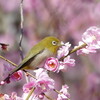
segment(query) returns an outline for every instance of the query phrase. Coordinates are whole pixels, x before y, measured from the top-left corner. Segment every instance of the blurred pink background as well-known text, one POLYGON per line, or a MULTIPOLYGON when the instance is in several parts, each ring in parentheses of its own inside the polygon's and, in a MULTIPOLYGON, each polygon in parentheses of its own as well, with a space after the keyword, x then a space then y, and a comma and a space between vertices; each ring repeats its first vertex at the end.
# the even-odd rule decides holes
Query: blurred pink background
MULTIPOLYGON (((24 55, 25 57, 26 53, 30 50, 30 48, 43 38, 51 35, 57 37, 61 40, 65 42, 69 42, 72 44, 72 48, 76 45, 78 45, 78 43, 81 39, 82 38, 82 34, 86 31, 86 29, 92 26, 95 26, 100 27, 100 1, 98 0, 24 0, 24 31, 22 45, 24 55)), ((81 56, 77 56, 76 53, 70 55, 76 60, 76 66, 72 68, 67 68, 69 69, 65 72, 61 72, 57 74, 54 73, 52 76, 54 80, 55 78, 56 84, 56 89, 61 89, 61 85, 66 84, 69 86, 69 92, 71 96, 71 100, 100 100, 100 50, 98 50, 96 54, 92 54, 81 56)), ((0 48, 0 55, 1 55, 17 64, 21 62, 20 54, 19 53, 18 46, 20 34, 20 0, 0 0, 0 43, 5 43, 9 44, 8 51, 2 51, 0 48)), ((20 97, 22 94, 22 87, 25 82, 24 78, 21 81, 15 82, 5 85, 2 87, 0 87, 0 93, 4 93, 11 94, 11 92, 16 91, 20 97)), ((1 69, 0 76, 0 80, 3 80, 3 67, 6 62, 1 59, 0 60, 0 71, 1 69)), ((56 94, 55 92, 54 96, 54 98, 56 94)))

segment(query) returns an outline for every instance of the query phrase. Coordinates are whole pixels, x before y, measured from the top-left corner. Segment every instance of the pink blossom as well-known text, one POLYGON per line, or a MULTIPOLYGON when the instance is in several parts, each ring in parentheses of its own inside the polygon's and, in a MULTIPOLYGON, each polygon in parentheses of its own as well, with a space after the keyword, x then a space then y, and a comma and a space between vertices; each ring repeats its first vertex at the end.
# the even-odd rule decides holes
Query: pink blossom
POLYGON ((69 44, 69 42, 67 42, 67 43, 63 44, 63 46, 58 50, 57 58, 53 58, 53 57, 51 57, 46 60, 45 66, 44 66, 46 69, 50 71, 53 71, 53 72, 59 72, 61 69, 62 71, 68 68, 66 67, 75 66, 75 60, 70 58, 70 56, 65 57, 63 61, 58 61, 58 59, 60 59, 60 58, 65 56, 68 55, 69 52, 69 48, 71 46, 71 44, 69 44), (57 58, 59 58, 57 59, 57 58))
POLYGON ((70 96, 69 92, 68 94, 68 88, 70 88, 66 85, 63 85, 61 91, 60 89, 60 94, 58 94, 58 96, 57 100, 69 100, 70 96))
POLYGON ((48 71, 42 68, 37 69, 39 70, 34 70, 34 71, 36 74, 36 79, 42 79, 40 78, 44 77, 48 78, 49 77, 47 72, 48 71))
POLYGON ((5 81, 1 81, 0 84, 0 85, 4 85, 5 83, 5 81))
POLYGON ((35 70, 36 75, 36 79, 30 79, 30 82, 25 84, 23 87, 24 92, 26 92, 32 88, 33 86, 35 88, 34 93, 38 95, 40 95, 40 94, 48 91, 49 90, 55 89, 54 88, 54 80, 49 77, 46 70, 45 70, 41 68, 37 69, 39 70, 35 70))
POLYGON ((59 61, 59 66, 57 72, 61 71, 59 70, 63 70, 67 69, 67 67, 71 66, 75 66, 75 60, 74 59, 70 59, 70 56, 68 56, 66 57, 64 56, 68 55, 69 51, 69 47, 72 45, 68 43, 70 42, 68 42, 64 44, 65 45, 61 47, 58 51, 57 58, 60 59, 62 57, 65 57, 64 60, 63 61, 59 61))
MULTIPOLYGON (((77 55, 83 54, 96 53, 96 51, 93 46, 87 46, 81 49, 77 50, 77 55)), ((84 44, 81 40, 79 43, 79 46, 82 45, 84 44)), ((75 46, 75 48, 78 47, 78 46, 75 46)))
POLYGON ((25 84, 24 83, 23 90, 26 94, 27 93, 35 86, 35 81, 37 81, 32 78, 30 78, 30 82, 25 84), (33 80, 34 80, 34 81, 33 82, 33 80))
MULTIPOLYGON (((26 99, 29 93, 23 93, 23 95, 21 97, 17 96, 17 93, 16 92, 12 92, 12 94, 11 95, 8 95, 8 94, 0 94, 0 98, 1 98, 0 100, 2 99, 2 100, 26 100, 26 99), (2 97, 2 98, 1 97, 2 97)), ((35 95, 32 95, 30 97, 29 100, 41 100, 38 98, 38 96, 35 95)))
POLYGON ((69 53, 69 49, 71 45, 71 43, 70 45, 68 41, 67 43, 63 44, 65 45, 61 47, 58 51, 57 58, 59 59, 64 56, 65 56, 69 53))
POLYGON ((44 98, 44 94, 42 92, 38 97, 39 99, 43 99, 44 98))
POLYGON ((94 48, 86 46, 86 47, 81 49, 77 51, 77 55, 83 54, 96 53, 96 50, 94 48))
POLYGON ((17 81, 21 80, 23 75, 22 76, 22 71, 20 70, 11 75, 11 79, 17 81))
POLYGON ((21 97, 18 97, 16 92, 12 92, 12 94, 10 95, 4 94, 4 100, 25 100, 21 97))
POLYGON ((66 56, 68 57, 64 58, 64 64, 68 66, 75 66, 75 60, 74 59, 70 59, 70 56, 66 56))
MULTIPOLYGON (((1 98, 0 100, 2 99, 2 100, 26 100, 26 99, 29 93, 23 93, 23 95, 21 97, 17 96, 17 93, 16 92, 12 92, 12 94, 11 95, 8 95, 8 94, 0 94, 0 98, 1 98), (1 97, 2 97, 2 98, 1 97)), ((39 97, 37 95, 32 95, 30 96, 29 100, 40 100, 39 97)))
POLYGON ((41 95, 39 94, 44 93, 48 91, 49 90, 55 89, 54 88, 54 84, 51 79, 45 78, 47 79, 42 79, 36 82, 36 88, 35 93, 41 95))
POLYGON ((87 45, 87 46, 79 50, 77 50, 77 55, 82 54, 96 53, 96 49, 100 49, 100 28, 98 28, 94 26, 92 27, 90 27, 90 28, 85 31, 87 32, 84 32, 82 38, 83 42, 81 41, 79 42, 79 46, 83 44, 84 44, 84 41, 87 45))
POLYGON ((64 61, 60 61, 58 73, 61 69, 63 71, 67 69, 67 68, 71 66, 75 66, 75 60, 74 59, 70 59, 70 56, 66 56, 68 57, 64 58, 64 61))
POLYGON ((36 82, 36 86, 37 90, 36 88, 37 92, 39 92, 39 91, 44 93, 45 92, 49 90, 55 89, 54 88, 54 80, 49 77, 46 70, 45 70, 41 68, 39 69, 36 71, 35 70, 36 74, 36 80, 37 78, 36 82), (39 73, 40 71, 40 75, 39 73))
MULTIPOLYGON (((18 81, 22 79, 23 75, 22 76, 22 71, 20 70, 11 75, 10 79, 9 79, 5 82, 8 83, 11 81, 9 80, 14 81, 18 81)), ((4 73, 3 74, 4 78, 8 77, 9 74, 11 70, 13 70, 15 67, 8 63, 4 63, 4 73)))
POLYGON ((2 51, 3 50, 7 50, 9 45, 10 44, 0 43, 2 51))
POLYGON ((86 30, 87 31, 83 33, 82 38, 83 42, 84 42, 90 47, 92 47, 93 45, 94 49, 100 49, 100 28, 98 28, 94 26, 92 27, 90 27, 90 28, 86 30))
POLYGON ((54 71, 53 72, 57 71, 58 67, 59 67, 59 63, 57 58, 51 57, 47 59, 45 63, 44 68, 45 68, 50 71, 54 71))

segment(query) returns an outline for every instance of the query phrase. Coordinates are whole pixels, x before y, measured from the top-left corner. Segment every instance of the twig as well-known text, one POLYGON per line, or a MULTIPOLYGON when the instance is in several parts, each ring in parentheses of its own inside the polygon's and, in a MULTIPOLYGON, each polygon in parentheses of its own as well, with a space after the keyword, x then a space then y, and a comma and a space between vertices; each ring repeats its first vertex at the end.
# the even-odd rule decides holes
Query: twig
POLYGON ((43 93, 45 97, 49 100, 54 100, 48 96, 47 95, 43 93))
MULTIPOLYGON (((20 5, 20 17, 21 21, 20 24, 21 32, 20 37, 19 48, 20 54, 22 61, 24 59, 22 47, 22 42, 24 30, 23 28, 24 22, 23 9, 23 0, 21 0, 20 5)), ((27 83, 28 81, 28 79, 26 74, 25 76, 27 83)), ((27 73, 28 72, 24 70, 24 73, 25 71, 27 75, 27 73)))
POLYGON ((18 65, 9 60, 4 57, 0 55, 0 58, 8 62, 14 66, 16 66, 17 68, 18 65))
POLYGON ((21 59, 25 58, 23 56, 22 48, 22 44, 21 46, 22 43, 23 35, 24 32, 23 27, 24 18, 23 15, 23 0, 21 0, 20 7, 20 12, 21 24, 20 22, 21 32, 19 44, 19 48, 21 57, 21 59))
POLYGON ((69 55, 77 51, 78 50, 83 48, 87 46, 87 44, 85 43, 80 46, 71 50, 68 54, 69 55))
POLYGON ((25 70, 22 70, 27 74, 25 75, 29 75, 35 79, 36 79, 36 77, 32 75, 32 74, 25 70))
POLYGON ((87 44, 85 43, 69 51, 69 53, 65 56, 60 58, 59 60, 61 61, 65 60, 63 59, 65 58, 69 55, 77 51, 78 50, 83 48, 87 46, 87 44))
POLYGON ((55 89, 53 89, 56 93, 61 94, 63 94, 61 92, 55 89))
MULTIPOLYGON (((61 95, 62 93, 59 91, 55 89, 53 89, 55 92, 61 95)), ((70 100, 68 97, 67 100, 70 100)))
POLYGON ((31 96, 35 89, 34 86, 30 91, 26 99, 27 100, 29 100, 30 96, 31 96))

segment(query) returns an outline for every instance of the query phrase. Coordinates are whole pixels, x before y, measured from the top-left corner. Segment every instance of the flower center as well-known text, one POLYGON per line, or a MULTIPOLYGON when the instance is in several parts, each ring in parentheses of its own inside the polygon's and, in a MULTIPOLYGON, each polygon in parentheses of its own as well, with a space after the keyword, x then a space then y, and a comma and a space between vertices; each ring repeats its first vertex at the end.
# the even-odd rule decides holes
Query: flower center
POLYGON ((55 63, 51 62, 48 64, 50 66, 48 67, 55 68, 55 63))
POLYGON ((45 90, 46 89, 45 84, 41 83, 40 83, 42 90, 45 90))
POLYGON ((96 36, 94 35, 90 38, 92 38, 92 40, 96 40, 96 36))

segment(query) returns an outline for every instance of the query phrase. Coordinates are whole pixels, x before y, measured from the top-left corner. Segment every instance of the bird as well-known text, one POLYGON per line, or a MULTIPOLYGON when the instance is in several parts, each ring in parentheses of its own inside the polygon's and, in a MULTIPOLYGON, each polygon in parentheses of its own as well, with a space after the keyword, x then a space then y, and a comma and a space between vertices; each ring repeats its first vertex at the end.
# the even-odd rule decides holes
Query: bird
MULTIPOLYGON (((40 64, 46 60, 46 58, 53 56, 57 54, 57 51, 61 45, 62 45, 60 40, 58 38, 51 36, 49 36, 45 38, 31 48, 31 49, 27 54, 25 57, 18 66, 11 71, 8 77, 12 76, 11 75, 19 70, 24 70, 28 69, 29 70, 33 70, 37 68, 40 64)), ((7 79, 6 77, 5 81, 7 79)))

